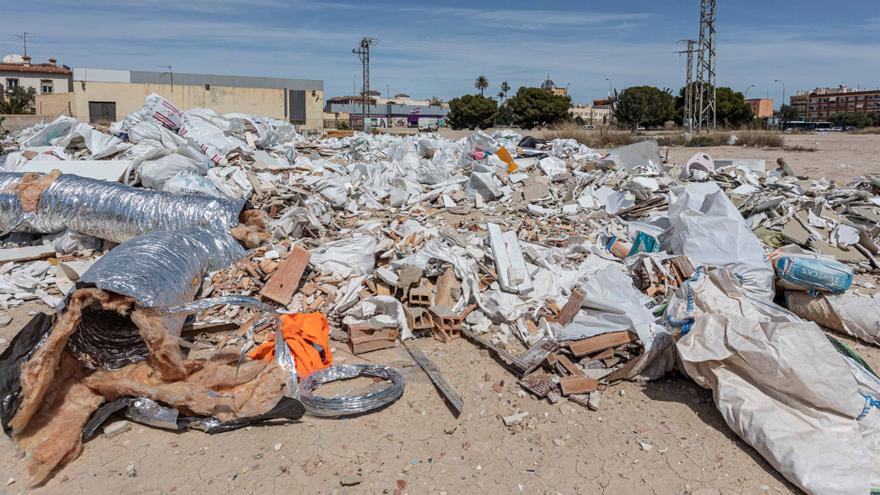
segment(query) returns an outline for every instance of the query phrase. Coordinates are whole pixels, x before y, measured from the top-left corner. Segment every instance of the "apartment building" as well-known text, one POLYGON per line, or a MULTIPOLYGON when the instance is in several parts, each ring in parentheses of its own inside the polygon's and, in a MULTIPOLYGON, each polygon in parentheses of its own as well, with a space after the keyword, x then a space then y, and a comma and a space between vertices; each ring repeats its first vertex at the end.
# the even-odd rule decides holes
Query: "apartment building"
POLYGON ((800 92, 790 98, 790 104, 799 111, 800 115, 806 120, 826 120, 834 114, 843 113, 880 113, 880 89, 874 89, 866 90, 849 88, 845 86, 834 88, 818 88, 810 92, 800 92))

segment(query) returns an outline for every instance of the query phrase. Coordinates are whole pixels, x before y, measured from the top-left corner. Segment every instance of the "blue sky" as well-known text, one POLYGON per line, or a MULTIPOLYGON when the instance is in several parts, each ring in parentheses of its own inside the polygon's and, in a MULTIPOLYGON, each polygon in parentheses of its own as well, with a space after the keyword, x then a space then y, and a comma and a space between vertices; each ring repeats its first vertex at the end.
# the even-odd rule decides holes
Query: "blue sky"
MULTIPOLYGON (((568 85, 575 102, 585 102, 608 94, 608 77, 615 88, 644 84, 675 88, 683 86, 685 58, 677 54, 679 40, 698 36, 699 0, 481 1, 425 1, 209 0, 58 0, 6 1, 4 29, 0 35, 0 53, 21 52, 21 42, 12 31, 34 32, 28 51, 37 62, 53 56, 66 65, 77 67, 159 70, 161 65, 172 65, 175 71, 324 79, 327 96, 351 93, 354 76, 359 80, 360 64, 351 51, 364 35, 380 39, 372 54, 372 88, 421 97, 449 98, 473 91, 473 80, 482 73, 488 77, 492 95, 505 79, 514 87, 539 84, 548 73, 558 85, 568 85)), ((880 87, 880 10, 876 0, 719 0, 718 27, 718 83, 743 91, 752 84, 749 96, 768 96, 780 101, 782 88, 774 79, 784 80, 788 95, 799 89, 841 84, 880 87)))

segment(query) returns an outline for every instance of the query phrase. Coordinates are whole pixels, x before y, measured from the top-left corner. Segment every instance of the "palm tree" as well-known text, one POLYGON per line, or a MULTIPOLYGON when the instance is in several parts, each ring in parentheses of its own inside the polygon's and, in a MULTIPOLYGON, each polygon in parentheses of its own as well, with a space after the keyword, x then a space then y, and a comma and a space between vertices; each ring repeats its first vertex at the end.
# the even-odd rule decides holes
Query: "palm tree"
POLYGON ((480 75, 474 82, 474 87, 479 90, 482 96, 484 96, 484 91, 489 85, 488 79, 484 75, 480 75))
POLYGON ((503 81, 500 86, 500 91, 498 94, 499 98, 502 102, 503 104, 503 101, 506 97, 510 89, 510 86, 507 81, 503 81))
POLYGON ((435 96, 428 100, 429 107, 430 106, 441 106, 442 104, 442 100, 435 96))

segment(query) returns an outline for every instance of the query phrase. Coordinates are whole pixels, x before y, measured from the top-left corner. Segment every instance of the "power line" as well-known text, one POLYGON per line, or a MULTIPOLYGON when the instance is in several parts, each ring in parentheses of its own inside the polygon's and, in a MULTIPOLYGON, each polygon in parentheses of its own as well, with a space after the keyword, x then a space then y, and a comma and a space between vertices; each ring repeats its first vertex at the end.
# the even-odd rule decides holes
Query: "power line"
POLYGON ((697 103, 698 116, 697 125, 698 129, 713 129, 717 126, 716 79, 716 0, 701 0, 700 32, 699 37, 699 58, 697 70, 697 84, 698 88, 697 103))
POLYGON ((368 105, 370 88, 370 46, 378 43, 379 39, 364 37, 361 41, 359 47, 351 51, 355 54, 357 54, 362 63, 362 121, 363 131, 367 132, 369 128, 367 119, 369 103, 368 105))
POLYGON ((686 44, 687 48, 676 53, 683 54, 687 54, 686 75, 686 80, 684 100, 684 113, 683 118, 689 132, 693 132, 693 124, 695 119, 694 112, 693 62, 693 54, 698 51, 694 48, 698 41, 690 39, 678 41, 679 43, 686 44))

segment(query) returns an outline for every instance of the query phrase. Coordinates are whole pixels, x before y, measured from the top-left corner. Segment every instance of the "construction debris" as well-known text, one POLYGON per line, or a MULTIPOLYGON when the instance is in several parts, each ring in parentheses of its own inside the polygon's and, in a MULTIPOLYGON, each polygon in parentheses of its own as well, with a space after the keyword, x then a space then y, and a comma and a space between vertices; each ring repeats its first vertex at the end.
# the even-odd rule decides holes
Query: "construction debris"
MULTIPOLYGON (((459 394, 414 340, 429 337, 444 346, 460 338, 489 352, 530 396, 555 404, 562 399, 596 412, 609 388, 624 379, 655 380, 675 369, 677 360, 698 384, 714 390, 727 424, 797 486, 815 492, 839 491, 829 478, 845 479, 847 491, 868 493, 867 479, 877 479, 876 446, 863 441, 873 422, 854 426, 860 409, 880 401, 873 372, 827 343, 816 324, 878 344, 878 299, 852 293, 855 277, 877 273, 880 254, 880 179, 861 176, 845 186, 795 176, 788 163, 768 172, 763 160, 717 160, 702 152, 681 166, 663 162, 658 143, 646 140, 601 154, 571 139, 546 141, 509 132, 475 132, 457 141, 436 137, 337 132, 318 137, 301 134, 289 123, 242 114, 221 115, 206 109, 183 111, 158 95, 149 95, 143 108, 109 127, 110 133, 66 117, 7 137, 0 186, 0 310, 38 299, 59 312, 34 317, 0 357, 0 410, 5 431, 27 452, 35 485, 78 455, 81 439, 91 438, 115 413, 130 421, 178 431, 194 428, 212 432, 305 414, 339 417, 375 411, 395 402, 404 392, 403 375, 386 366, 332 363, 344 342, 355 359, 385 360, 389 349, 401 344, 428 376, 456 417, 471 398, 459 394), (388 383, 332 398, 315 394, 318 385, 361 376, 388 383), (813 414, 828 416, 847 439, 836 440, 831 428, 806 424, 813 414), (205 394, 205 402, 171 393, 176 387, 205 394), (781 340, 777 328, 796 328, 798 340, 781 340), (744 348, 734 335, 753 336, 758 350, 744 348), (784 290, 788 311, 774 304, 777 289, 784 290), (772 382, 780 376, 797 377, 797 384, 772 382), (233 395, 259 386, 264 395, 233 395), (148 372, 158 376, 155 383, 137 379, 148 372), (858 448, 858 463, 842 444, 858 448), (792 424, 790 435, 772 425, 792 424), (750 404, 770 405, 751 412, 750 404)), ((522 429, 529 413, 512 408, 502 423, 522 429)), ((104 435, 120 434, 124 427, 109 423, 104 435)))

